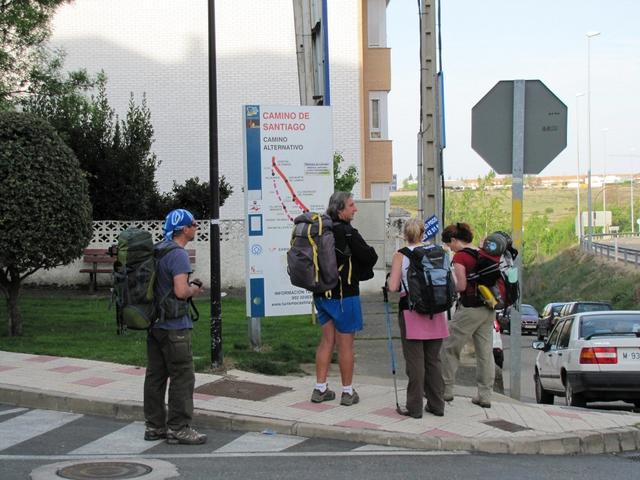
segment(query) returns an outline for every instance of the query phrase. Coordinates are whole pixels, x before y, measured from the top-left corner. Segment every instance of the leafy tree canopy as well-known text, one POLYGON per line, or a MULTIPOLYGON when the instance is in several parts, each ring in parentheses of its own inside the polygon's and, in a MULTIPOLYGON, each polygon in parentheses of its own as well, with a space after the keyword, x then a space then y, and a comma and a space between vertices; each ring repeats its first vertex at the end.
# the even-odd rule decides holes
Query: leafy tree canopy
POLYGON ((12 98, 19 95, 27 89, 31 75, 38 71, 41 62, 42 46, 50 34, 50 22, 57 7, 72 0, 0 0, 0 55, 0 109, 7 108, 12 98))
POLYGON ((9 334, 20 334, 22 330, 17 301, 21 282, 24 278, 40 269, 47 269, 66 264, 79 257, 92 235, 91 208, 88 193, 88 183, 75 155, 46 121, 32 114, 11 112, 0 112, 0 289, 8 299, 10 320, 9 334))
POLYGON ((358 181, 358 175, 356 167, 352 165, 347 168, 343 173, 340 166, 344 159, 341 153, 335 152, 333 158, 334 188, 335 191, 351 192, 354 186, 358 181))

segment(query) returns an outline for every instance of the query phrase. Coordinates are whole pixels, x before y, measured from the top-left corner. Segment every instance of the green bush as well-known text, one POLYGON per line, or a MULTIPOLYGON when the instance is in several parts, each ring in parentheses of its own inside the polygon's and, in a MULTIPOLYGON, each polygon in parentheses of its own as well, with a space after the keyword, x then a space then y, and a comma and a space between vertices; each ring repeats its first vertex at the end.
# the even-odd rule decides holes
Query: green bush
POLYGON ((26 277, 41 269, 48 269, 68 263, 80 257, 92 234, 91 213, 87 181, 75 155, 46 121, 34 115, 14 112, 0 112, 0 289, 8 300, 8 335, 20 335, 22 331, 22 320, 18 306, 18 300, 21 283, 26 277))

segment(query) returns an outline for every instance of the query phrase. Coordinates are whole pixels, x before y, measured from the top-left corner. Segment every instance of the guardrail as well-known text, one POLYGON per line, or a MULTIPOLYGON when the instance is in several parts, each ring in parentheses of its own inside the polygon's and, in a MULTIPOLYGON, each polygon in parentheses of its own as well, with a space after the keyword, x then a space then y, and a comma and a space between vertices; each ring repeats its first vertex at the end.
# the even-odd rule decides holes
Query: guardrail
MULTIPOLYGON (((640 250, 632 248, 622 247, 618 246, 618 236, 633 236, 637 238, 638 234, 616 234, 614 235, 593 235, 592 239, 597 237, 602 240, 612 240, 613 244, 597 242, 592 241, 592 252, 597 255, 603 256, 610 260, 617 261, 622 261, 626 263, 630 263, 638 267, 640 266, 640 250)), ((581 243, 581 249, 584 251, 588 251, 588 243, 586 237, 583 237, 581 243)))

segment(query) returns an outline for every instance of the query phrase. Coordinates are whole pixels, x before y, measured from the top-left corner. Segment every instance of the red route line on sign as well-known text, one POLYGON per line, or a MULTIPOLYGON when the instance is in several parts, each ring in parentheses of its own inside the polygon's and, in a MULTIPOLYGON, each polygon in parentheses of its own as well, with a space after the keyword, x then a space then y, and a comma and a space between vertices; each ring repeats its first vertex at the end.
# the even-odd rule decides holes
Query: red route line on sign
POLYGON ((291 185, 288 179, 284 173, 279 168, 276 163, 276 158, 274 155, 272 158, 272 167, 280 177, 281 177, 292 196, 294 202, 301 208, 304 213, 309 211, 308 207, 300 200, 297 194, 291 185))

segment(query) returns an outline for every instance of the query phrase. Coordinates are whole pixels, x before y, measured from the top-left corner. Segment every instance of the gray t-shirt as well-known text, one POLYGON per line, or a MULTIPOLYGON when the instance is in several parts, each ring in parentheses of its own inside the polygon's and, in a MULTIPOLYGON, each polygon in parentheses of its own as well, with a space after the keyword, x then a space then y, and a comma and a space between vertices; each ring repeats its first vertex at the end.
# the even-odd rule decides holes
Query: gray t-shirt
MULTIPOLYGON (((155 299, 162 299, 169 292, 173 290, 173 279, 176 275, 183 274, 191 274, 192 271, 188 253, 184 248, 178 246, 163 256, 158 263, 157 276, 154 293, 155 299)), ((193 328, 193 323, 189 315, 156 323, 153 328, 159 328, 167 330, 189 329, 193 328)), ((169 246, 176 246, 175 242, 165 240, 156 245, 154 249, 163 249, 169 246)))

